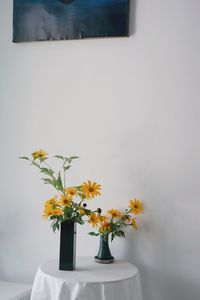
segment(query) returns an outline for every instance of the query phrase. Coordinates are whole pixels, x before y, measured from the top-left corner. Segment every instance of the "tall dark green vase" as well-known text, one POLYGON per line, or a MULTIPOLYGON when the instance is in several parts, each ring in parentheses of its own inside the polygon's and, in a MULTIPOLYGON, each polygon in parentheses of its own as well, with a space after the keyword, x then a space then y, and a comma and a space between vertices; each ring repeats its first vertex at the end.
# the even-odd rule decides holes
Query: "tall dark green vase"
POLYGON ((112 263, 114 261, 114 257, 111 254, 109 247, 109 235, 103 236, 102 234, 100 237, 100 243, 98 253, 96 257, 95 255, 95 259, 98 263, 107 264, 112 263))
POLYGON ((59 270, 71 270, 71 271, 75 269, 76 259, 76 223, 71 221, 65 221, 61 223, 60 236, 60 251, 59 266, 59 270))

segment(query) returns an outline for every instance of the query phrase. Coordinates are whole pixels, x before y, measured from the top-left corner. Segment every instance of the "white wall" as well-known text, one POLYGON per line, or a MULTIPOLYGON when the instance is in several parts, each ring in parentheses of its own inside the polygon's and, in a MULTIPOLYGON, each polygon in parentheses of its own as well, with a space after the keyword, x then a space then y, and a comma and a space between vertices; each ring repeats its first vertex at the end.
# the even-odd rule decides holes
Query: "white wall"
MULTIPOLYGON (((80 155, 80 160, 75 163, 68 180, 70 184, 79 183, 85 179, 91 178, 101 183, 103 187, 103 198, 90 203, 92 207, 125 207, 129 199, 136 196, 144 201, 146 209, 141 221, 140 230, 135 233, 128 232, 126 240, 117 240, 111 245, 114 256, 130 260, 140 268, 144 295, 144 300, 191 300, 198 299, 199 269, 200 242, 199 238, 200 218, 200 143, 199 139, 200 107, 199 97, 200 93, 200 33, 200 2, 196 0, 141 0, 134 4, 136 11, 131 9, 131 32, 136 32, 128 38, 98 39, 77 41, 43 42, 12 44, 12 0, 0 0, 0 129, 1 147, 0 164, 1 168, 0 183, 0 197, 1 201, 0 216, 0 275, 5 279, 31 282, 38 265, 44 261, 58 256, 59 236, 52 233, 48 224, 41 220, 42 204, 54 191, 40 183, 38 172, 16 158, 21 155, 31 153, 36 147, 44 147, 50 154, 61 153, 80 155)), ((87 235, 88 227, 78 229, 78 255, 96 255, 98 240, 87 235)))

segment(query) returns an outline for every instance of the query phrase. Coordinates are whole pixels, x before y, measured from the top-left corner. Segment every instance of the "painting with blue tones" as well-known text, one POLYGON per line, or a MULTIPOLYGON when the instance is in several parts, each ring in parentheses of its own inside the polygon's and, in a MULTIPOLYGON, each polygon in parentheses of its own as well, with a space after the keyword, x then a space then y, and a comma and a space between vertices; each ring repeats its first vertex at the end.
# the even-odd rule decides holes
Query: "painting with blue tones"
POLYGON ((128 36, 129 30, 129 0, 14 0, 13 27, 13 42, 26 42, 31 41, 54 40, 78 39, 98 37, 107 37, 128 36))

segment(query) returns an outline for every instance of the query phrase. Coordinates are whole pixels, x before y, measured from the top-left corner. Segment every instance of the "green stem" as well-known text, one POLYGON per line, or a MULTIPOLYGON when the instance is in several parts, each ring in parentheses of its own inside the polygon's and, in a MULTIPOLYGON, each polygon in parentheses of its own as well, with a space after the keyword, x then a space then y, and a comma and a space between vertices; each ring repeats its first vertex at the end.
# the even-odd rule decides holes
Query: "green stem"
POLYGON ((84 200, 83 198, 78 205, 81 206, 81 205, 84 200))
POLYGON ((49 168, 58 176, 60 175, 45 161, 42 162, 49 168))
POLYGON ((66 181, 65 168, 65 163, 63 163, 63 174, 64 186, 64 190, 66 187, 66 181))
POLYGON ((32 164, 33 165, 38 168, 41 169, 40 165, 37 164, 34 160, 30 160, 32 164))

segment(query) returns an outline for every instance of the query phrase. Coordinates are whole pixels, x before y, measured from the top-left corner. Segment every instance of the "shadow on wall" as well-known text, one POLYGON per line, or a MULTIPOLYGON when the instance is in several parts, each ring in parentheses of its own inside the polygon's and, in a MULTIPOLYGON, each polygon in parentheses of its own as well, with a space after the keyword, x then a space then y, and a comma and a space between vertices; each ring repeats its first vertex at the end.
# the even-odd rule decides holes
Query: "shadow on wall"
POLYGON ((198 285, 184 279, 180 275, 176 274, 167 274, 162 271, 156 270, 148 266, 140 266, 140 271, 142 282, 143 296, 144 300, 200 300, 200 288, 198 285))
MULTIPOLYGON (((139 269, 141 277, 142 288, 143 296, 143 300, 200 300, 200 287, 198 283, 198 277, 196 276, 197 280, 194 281, 194 275, 189 273, 190 272, 188 269, 188 273, 173 270, 173 262, 170 270, 168 266, 166 268, 164 248, 162 253, 154 253, 157 258, 156 265, 159 266, 160 264, 160 269, 154 268, 148 265, 149 260, 144 261, 140 259, 141 255, 140 250, 142 249, 137 247, 138 240, 140 237, 135 237, 131 232, 127 232, 126 237, 126 246, 124 254, 124 258, 133 263, 136 264, 139 269)), ((147 223, 143 222, 140 228, 139 233, 140 236, 143 230, 149 230, 146 228, 149 228, 147 223)), ((178 258, 178 253, 174 250, 174 254, 173 261, 175 256, 178 258)), ((145 243, 143 246, 145 247, 145 243)))
POLYGON ((134 35, 134 34, 136 31, 136 21, 137 5, 137 0, 130 0, 130 9, 129 24, 129 34, 130 36, 134 35))

